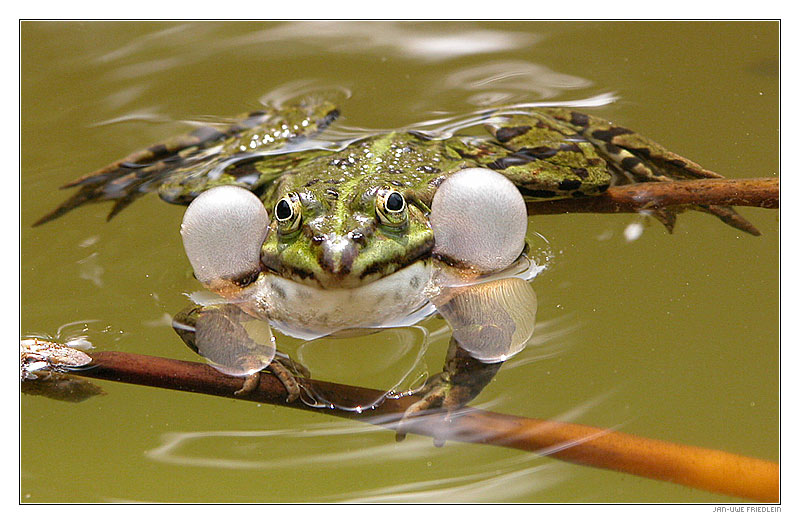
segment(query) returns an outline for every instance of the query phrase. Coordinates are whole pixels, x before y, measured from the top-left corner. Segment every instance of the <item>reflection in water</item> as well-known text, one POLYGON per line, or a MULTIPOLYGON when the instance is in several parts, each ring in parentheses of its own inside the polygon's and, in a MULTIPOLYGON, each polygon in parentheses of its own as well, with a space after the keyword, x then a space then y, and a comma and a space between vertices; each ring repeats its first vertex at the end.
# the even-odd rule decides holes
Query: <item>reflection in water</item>
POLYGON ((527 100, 533 95, 542 99, 548 99, 558 96, 566 90, 586 88, 590 86, 591 82, 583 78, 556 72, 543 65, 517 60, 511 61, 489 61, 478 66, 464 68, 449 74, 441 85, 448 89, 471 91, 477 93, 466 99, 469 103, 483 107, 505 104, 522 94, 527 100))
POLYGON ((297 360, 315 379, 332 381, 376 389, 383 392, 373 399, 356 404, 345 399, 329 398, 311 384, 306 384, 306 391, 310 396, 310 400, 316 407, 329 407, 360 412, 378 405, 386 398, 419 388, 429 373, 423 358, 429 346, 429 332, 424 326, 380 329, 371 334, 360 337, 359 346, 370 348, 354 353, 352 341, 347 338, 327 337, 303 342, 292 352, 297 360))
MULTIPOLYGON (((147 458, 157 462, 187 467, 242 471, 269 471, 271 475, 296 475, 305 470, 319 475, 331 470, 346 476, 350 468, 358 468, 401 466, 411 461, 438 465, 430 471, 435 478, 417 482, 397 482, 388 477, 385 483, 375 482, 370 488, 346 492, 346 500, 352 502, 501 501, 512 500, 552 487, 569 478, 572 466, 547 460, 541 457, 602 435, 617 428, 601 431, 585 439, 563 443, 535 454, 513 453, 502 458, 481 458, 481 468, 479 472, 462 461, 447 466, 441 463, 442 457, 439 449, 432 446, 427 438, 410 438, 399 447, 392 439, 385 438, 385 430, 379 427, 345 421, 332 421, 324 423, 277 430, 176 432, 164 434, 160 445, 145 452, 147 458), (299 444, 304 450, 303 454, 291 453, 299 444), (340 442, 340 449, 331 449, 331 442, 340 442), (344 435, 347 439, 331 439, 344 435)), ((564 421, 580 418, 607 400, 608 393, 589 400, 553 418, 564 421)), ((475 457, 492 453, 491 448, 470 447, 461 449, 475 457)), ((343 494, 334 489, 335 494, 316 498, 304 496, 305 501, 341 500, 343 494)), ((472 446, 464 443, 451 443, 447 446, 472 446)), ((482 402, 479 409, 488 409, 490 405, 482 402)))
MULTIPOLYGON (((456 502, 491 502, 525 496, 551 487, 565 480, 568 474, 564 465, 552 464, 536 464, 528 467, 505 472, 495 467, 490 471, 470 475, 452 476, 426 481, 394 485, 384 488, 374 489, 351 493, 349 498, 344 502, 359 503, 417 503, 456 502)), ((532 463, 537 459, 530 459, 532 463)))
POLYGON ((88 319, 70 322, 59 326, 54 334, 41 332, 26 332, 26 338, 36 338, 61 344, 82 351, 89 351, 97 347, 113 347, 125 335, 123 331, 113 329, 110 325, 102 326, 100 319, 88 319))
MULTIPOLYGON (((293 430, 180 432, 162 435, 162 444, 145 452, 146 457, 157 462, 188 467, 212 468, 217 470, 286 472, 290 474, 305 471, 321 474, 327 471, 346 472, 349 467, 367 468, 414 462, 437 461, 441 453, 424 438, 409 439, 400 447, 392 440, 377 442, 383 430, 377 427, 336 422, 320 425, 303 427, 293 430), (370 445, 350 445, 338 451, 330 449, 331 436, 347 436, 347 442, 364 442, 370 445), (302 440, 303 454, 290 453, 298 444, 302 440)), ((570 465, 547 461, 538 455, 514 453, 511 457, 491 460, 478 472, 464 464, 455 464, 435 479, 418 482, 396 482, 390 478, 384 483, 373 483, 371 488, 347 493, 347 502, 504 501, 546 489, 568 478, 570 465)), ((306 501, 341 500, 341 493, 332 496, 302 497, 306 501)), ((474 449, 479 454, 486 450, 474 449)))
POLYGON ((326 51, 338 53, 368 53, 384 55, 392 53, 403 58, 413 58, 426 61, 440 61, 464 55, 471 55, 509 50, 534 43, 540 39, 536 34, 482 29, 465 29, 455 32, 450 27, 439 30, 435 24, 390 22, 338 22, 290 22, 266 29, 231 38, 219 44, 232 47, 252 46, 262 50, 268 49, 268 44, 281 41, 295 41, 300 46, 315 48, 324 47, 326 51))

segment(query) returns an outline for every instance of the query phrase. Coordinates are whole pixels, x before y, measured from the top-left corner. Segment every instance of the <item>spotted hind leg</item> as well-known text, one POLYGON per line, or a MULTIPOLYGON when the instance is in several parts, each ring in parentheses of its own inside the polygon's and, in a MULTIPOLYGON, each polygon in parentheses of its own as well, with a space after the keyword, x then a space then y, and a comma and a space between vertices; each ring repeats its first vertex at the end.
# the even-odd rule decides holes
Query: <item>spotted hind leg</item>
POLYGON ((334 106, 328 102, 301 101, 295 104, 247 114, 227 126, 219 128, 207 126, 198 128, 186 134, 138 151, 67 184, 62 188, 77 188, 76 193, 33 225, 39 225, 52 220, 83 204, 110 200, 115 203, 107 219, 110 219, 139 197, 149 192, 158 191, 163 199, 171 203, 187 204, 202 191, 216 185, 235 184, 250 188, 255 184, 263 181, 249 173, 223 168, 234 165, 239 157, 248 158, 260 153, 282 147, 288 142, 312 135, 329 124, 338 114, 334 106), (219 174, 209 176, 210 170, 222 163, 219 174))
MULTIPOLYGON (((586 180, 595 181, 605 179, 616 184, 718 178, 722 176, 668 150, 659 144, 635 132, 602 119, 567 108, 547 108, 543 107, 522 115, 517 114, 506 117, 501 125, 490 125, 490 130, 500 143, 516 152, 508 157, 499 159, 506 172, 515 169, 521 173, 539 166, 530 163, 528 158, 545 159, 552 163, 557 159, 564 159, 565 163, 581 180, 581 186, 577 186, 576 178, 559 176, 560 183, 571 191, 571 196, 581 196, 590 193, 583 190, 586 180)), ((758 234, 758 230, 730 206, 693 206, 653 209, 652 213, 671 231, 677 213, 690 208, 714 215, 729 225, 752 234, 758 234)), ((551 185, 543 195, 540 190, 534 196, 561 196, 551 185)), ((603 191, 609 185, 595 182, 589 186, 603 191)), ((530 175, 517 175, 525 183, 530 175)), ((546 178, 541 174, 535 174, 536 178, 546 178)))

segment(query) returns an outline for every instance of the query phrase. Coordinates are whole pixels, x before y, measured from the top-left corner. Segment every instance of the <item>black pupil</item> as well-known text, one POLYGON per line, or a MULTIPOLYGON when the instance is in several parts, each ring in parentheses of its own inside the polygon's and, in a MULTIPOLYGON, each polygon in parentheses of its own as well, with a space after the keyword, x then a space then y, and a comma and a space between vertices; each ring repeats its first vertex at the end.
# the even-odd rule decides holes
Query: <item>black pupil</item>
POLYGON ((386 210, 396 212, 402 210, 403 204, 403 197, 397 192, 392 192, 388 197, 386 201, 386 210))
POLYGON ((285 220, 290 218, 292 214, 291 205, 285 200, 280 200, 276 207, 276 217, 280 220, 285 220))

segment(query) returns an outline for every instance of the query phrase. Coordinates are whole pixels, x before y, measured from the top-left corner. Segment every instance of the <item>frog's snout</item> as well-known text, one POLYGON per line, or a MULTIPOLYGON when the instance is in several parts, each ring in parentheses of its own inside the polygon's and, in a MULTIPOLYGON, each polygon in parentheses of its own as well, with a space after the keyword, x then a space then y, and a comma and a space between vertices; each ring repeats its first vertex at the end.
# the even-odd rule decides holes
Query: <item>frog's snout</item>
POLYGON ((320 264, 325 271, 338 277, 344 277, 350 274, 355 259, 358 253, 358 245, 347 237, 337 235, 333 235, 328 237, 319 244, 320 254, 320 264))

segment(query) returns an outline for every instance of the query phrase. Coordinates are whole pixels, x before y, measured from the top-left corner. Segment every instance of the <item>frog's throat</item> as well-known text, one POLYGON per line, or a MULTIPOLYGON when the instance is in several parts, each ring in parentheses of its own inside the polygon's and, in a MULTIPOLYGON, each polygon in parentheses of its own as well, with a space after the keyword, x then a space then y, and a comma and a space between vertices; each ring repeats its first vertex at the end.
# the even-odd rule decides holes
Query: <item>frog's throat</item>
POLYGON ((425 291, 432 275, 432 263, 428 260, 420 260, 401 270, 358 287, 325 289, 291 280, 272 273, 266 273, 256 282, 252 300, 259 316, 266 317, 279 330, 291 336, 306 339, 316 338, 344 330, 360 328, 395 327, 412 325, 432 312, 425 291))

